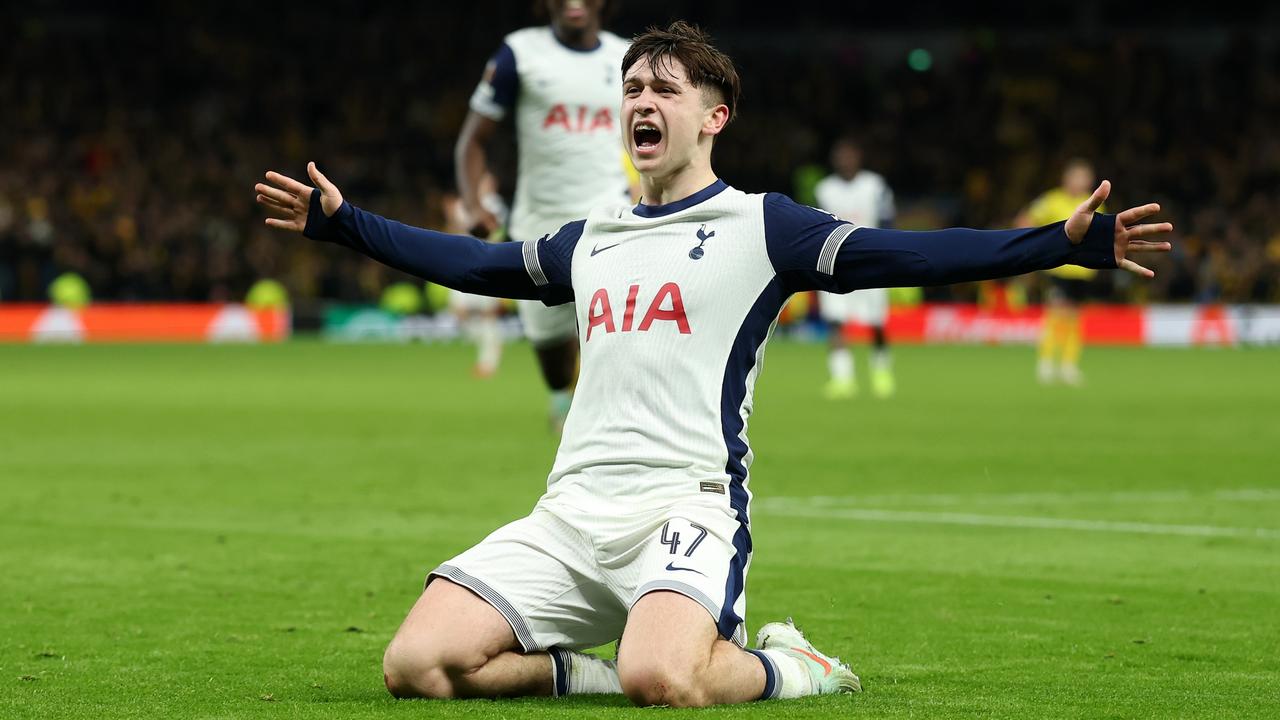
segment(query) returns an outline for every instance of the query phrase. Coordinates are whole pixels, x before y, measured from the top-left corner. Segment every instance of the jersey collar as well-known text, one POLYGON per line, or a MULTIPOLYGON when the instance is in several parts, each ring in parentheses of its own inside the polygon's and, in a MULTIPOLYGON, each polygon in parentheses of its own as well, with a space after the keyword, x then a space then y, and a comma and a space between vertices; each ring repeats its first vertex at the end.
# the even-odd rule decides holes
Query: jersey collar
POLYGON ((717 179, 714 183, 683 199, 663 205, 653 205, 637 204, 633 209, 633 213, 638 216, 648 218, 661 217, 675 213, 698 204, 713 197, 728 188, 727 184, 721 179, 717 179))

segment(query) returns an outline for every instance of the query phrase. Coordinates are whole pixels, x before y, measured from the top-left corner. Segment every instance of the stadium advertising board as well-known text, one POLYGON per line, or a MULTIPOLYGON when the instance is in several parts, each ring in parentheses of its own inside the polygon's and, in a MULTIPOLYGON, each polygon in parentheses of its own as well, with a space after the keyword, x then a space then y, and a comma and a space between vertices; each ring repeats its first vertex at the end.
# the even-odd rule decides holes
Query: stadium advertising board
POLYGON ((232 304, 99 304, 77 309, 48 305, 19 304, 0 306, 0 342, 272 342, 287 339, 291 333, 291 320, 288 309, 256 310, 232 304))
MULTIPOLYGON (((1093 305, 1084 307, 1082 314, 1085 342, 1095 345, 1171 346, 1223 346, 1280 344, 1280 305, 1153 305, 1149 306, 1093 305)), ((1041 307, 1029 307, 1023 310, 988 310, 972 304, 930 304, 914 307, 894 307, 890 313, 888 332, 895 342, 922 343, 1035 344, 1040 336, 1043 313, 1041 307)), ((866 333, 862 328, 851 327, 847 330, 855 339, 866 333)))

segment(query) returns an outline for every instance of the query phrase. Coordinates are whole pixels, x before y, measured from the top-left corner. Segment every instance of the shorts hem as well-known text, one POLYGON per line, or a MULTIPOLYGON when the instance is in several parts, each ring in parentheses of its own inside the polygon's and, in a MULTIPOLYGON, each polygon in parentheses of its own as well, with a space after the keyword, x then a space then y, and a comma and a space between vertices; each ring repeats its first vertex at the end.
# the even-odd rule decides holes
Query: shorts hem
MULTIPOLYGON (((669 591, 678 593, 696 602, 705 608, 718 628, 722 612, 722 608, 698 588, 681 582, 668 580, 655 580, 647 583, 638 588, 628 608, 628 613, 643 596, 655 591, 669 591)), ((741 648, 746 648, 745 628, 740 622, 732 637, 724 638, 741 648)))
POLYGON ((433 576, 441 577, 464 587, 476 594, 501 614, 511 627, 519 644, 525 653, 543 650, 536 641, 524 618, 507 599, 482 580, 468 574, 459 568, 446 563, 441 565, 428 574, 428 584, 433 576))

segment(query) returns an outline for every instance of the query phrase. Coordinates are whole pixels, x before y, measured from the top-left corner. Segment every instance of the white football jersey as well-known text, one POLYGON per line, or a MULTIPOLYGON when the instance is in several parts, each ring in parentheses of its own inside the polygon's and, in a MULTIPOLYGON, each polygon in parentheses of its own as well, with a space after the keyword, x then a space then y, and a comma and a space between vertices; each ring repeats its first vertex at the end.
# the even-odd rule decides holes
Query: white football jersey
POLYGON ((815 197, 820 207, 861 227, 883 227, 892 222, 895 212, 893 194, 882 176, 871 171, 861 170, 849 181, 836 174, 831 174, 820 181, 815 188, 815 197))
POLYGON ((688 198, 663 206, 616 206, 598 210, 547 238, 523 244, 526 269, 549 303, 576 300, 582 370, 544 499, 602 515, 698 505, 721 508, 746 525, 750 494, 747 485, 752 456, 745 434, 765 345, 785 301, 796 288, 832 283, 836 251, 855 226, 776 194, 745 194, 719 181, 688 198))
POLYGON ((473 111, 499 121, 514 109, 518 152, 518 175, 508 235, 515 240, 532 240, 559 229, 564 223, 584 217, 591 208, 627 201, 628 187, 618 114, 621 106, 621 63, 629 43, 616 35, 602 30, 598 48, 586 52, 561 45, 549 26, 529 27, 509 34, 489 63, 469 105, 473 111))

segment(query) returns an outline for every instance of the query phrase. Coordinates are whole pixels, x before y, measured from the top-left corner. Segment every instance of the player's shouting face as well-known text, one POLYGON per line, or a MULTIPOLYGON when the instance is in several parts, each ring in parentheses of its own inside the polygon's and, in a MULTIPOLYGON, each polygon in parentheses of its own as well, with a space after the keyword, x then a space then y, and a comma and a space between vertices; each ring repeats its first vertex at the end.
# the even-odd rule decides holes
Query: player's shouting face
POLYGON ((709 156, 712 139, 723 129, 729 118, 729 109, 719 98, 719 93, 713 88, 699 88, 689 82, 684 66, 675 58, 667 57, 652 65, 647 57, 641 57, 625 72, 623 85, 624 97, 621 115, 623 119, 624 144, 637 170, 643 174, 658 178, 670 176, 709 156))

